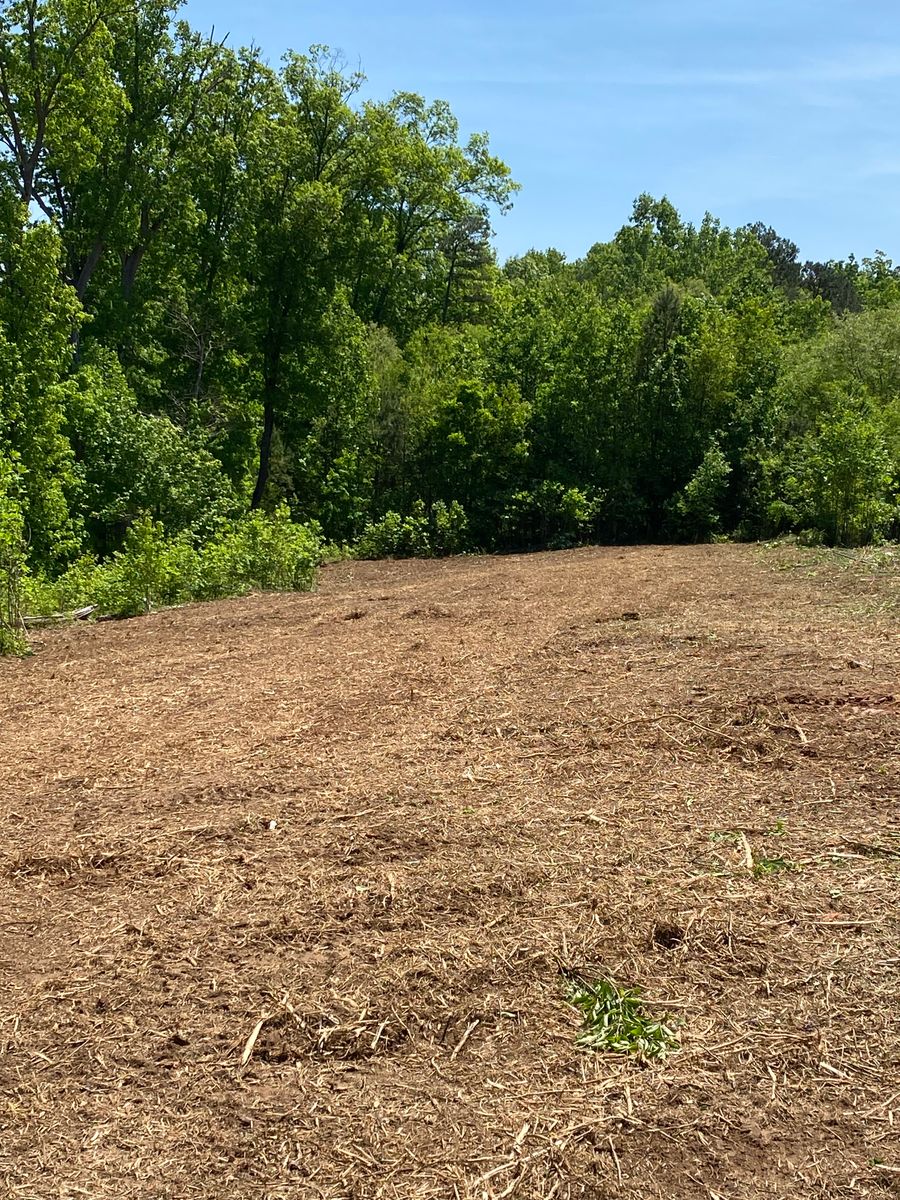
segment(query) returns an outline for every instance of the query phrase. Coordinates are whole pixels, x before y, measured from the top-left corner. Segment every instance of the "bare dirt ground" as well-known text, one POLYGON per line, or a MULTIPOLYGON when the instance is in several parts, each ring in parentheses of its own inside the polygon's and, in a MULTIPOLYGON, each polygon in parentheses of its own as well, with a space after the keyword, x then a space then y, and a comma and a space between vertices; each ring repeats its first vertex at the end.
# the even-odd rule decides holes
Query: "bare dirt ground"
POLYGON ((0 1194, 21 1200, 150 1198, 388 1200, 831 1197, 900 1195, 900 648, 896 574, 794 552, 717 546, 587 550, 525 557, 331 566, 314 595, 254 597, 45 634, 34 657, 0 666, 0 1194), (564 999, 571 972, 641 987, 650 1006, 676 1023, 681 1048, 654 1063, 578 1048, 579 1016, 564 999))

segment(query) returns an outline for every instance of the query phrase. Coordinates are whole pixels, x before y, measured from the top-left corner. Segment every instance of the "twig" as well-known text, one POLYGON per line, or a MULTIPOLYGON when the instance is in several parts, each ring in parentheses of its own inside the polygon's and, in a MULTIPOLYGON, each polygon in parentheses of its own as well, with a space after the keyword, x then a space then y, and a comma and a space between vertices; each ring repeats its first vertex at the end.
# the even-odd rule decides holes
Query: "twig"
POLYGON ((454 1061, 471 1036, 475 1029, 480 1023, 480 1019, 476 1018, 467 1027, 460 1040, 455 1047, 450 1056, 450 1061, 454 1061))
POLYGON ((608 1142, 610 1150, 615 1166, 619 1185, 623 1185, 623 1179, 620 1161, 615 1148, 612 1137, 608 1136, 608 1142))
POLYGON ((245 1067, 251 1058, 253 1051, 260 1033, 266 1021, 270 1019, 271 1014, 266 1013, 256 1023, 245 1044, 239 1062, 240 1067, 245 1067))

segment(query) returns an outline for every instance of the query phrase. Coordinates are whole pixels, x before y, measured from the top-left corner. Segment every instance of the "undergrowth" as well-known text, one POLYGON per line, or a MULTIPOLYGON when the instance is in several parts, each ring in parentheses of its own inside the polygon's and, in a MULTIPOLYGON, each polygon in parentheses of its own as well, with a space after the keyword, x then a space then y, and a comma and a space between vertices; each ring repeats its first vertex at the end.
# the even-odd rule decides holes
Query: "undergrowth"
POLYGON ((238 520, 222 525, 214 537, 197 546, 187 534, 169 538, 160 524, 148 516, 139 517, 127 532, 122 550, 101 563, 87 555, 77 560, 61 575, 53 579, 42 576, 26 577, 23 584, 23 609, 34 616, 65 612, 93 604, 97 615, 134 616, 162 606, 243 594, 252 590, 308 590, 313 586, 324 552, 317 527, 293 523, 285 506, 270 514, 254 511, 238 520))

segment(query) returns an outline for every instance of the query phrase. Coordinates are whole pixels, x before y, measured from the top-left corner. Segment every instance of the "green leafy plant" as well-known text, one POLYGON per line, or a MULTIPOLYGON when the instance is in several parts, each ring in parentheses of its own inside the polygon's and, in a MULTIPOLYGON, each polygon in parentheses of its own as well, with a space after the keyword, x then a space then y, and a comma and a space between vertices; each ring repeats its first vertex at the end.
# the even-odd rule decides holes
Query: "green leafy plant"
POLYGON ((661 1057, 678 1044, 672 1027, 647 1013, 639 990, 620 987, 608 979, 600 979, 592 982, 580 979, 569 981, 566 991, 566 998, 582 1015, 583 1025, 576 1042, 582 1047, 636 1055, 647 1059, 661 1057))
POLYGON ((390 510, 381 519, 366 526, 355 548, 355 557, 368 559, 443 556, 461 553, 469 547, 469 522, 463 506, 455 500, 448 504, 438 499, 428 510, 422 500, 415 500, 407 516, 390 510))
POLYGON ((591 488, 566 487, 562 484, 551 480, 544 480, 530 490, 519 490, 509 496, 500 515, 500 523, 507 537, 521 545, 544 545, 552 549, 563 549, 579 545, 590 539, 604 507, 607 495, 602 491, 591 488))
POLYGON ((61 574, 54 579, 42 572, 33 572, 24 579, 22 606, 29 615, 42 616, 54 613, 71 611, 96 601, 98 593, 98 580, 104 569, 92 555, 84 554, 78 558, 61 574))
POLYGON ((4 463, 0 460, 0 654, 21 654, 27 652, 27 642, 21 608, 23 582, 27 572, 25 550, 24 521, 21 508, 11 494, 12 470, 4 468, 4 463))
POLYGON ((709 539, 721 530, 721 512, 732 469, 717 441, 712 439, 702 461, 687 484, 675 497, 671 506, 671 512, 676 527, 682 535, 698 540, 709 539))
POLYGON ((381 519, 366 526, 356 546, 356 556, 365 559, 420 557, 430 556, 431 548, 428 519, 422 501, 416 501, 410 514, 405 517, 395 511, 388 511, 381 519))
POLYGON ((753 869, 753 875, 759 879, 782 871, 793 871, 798 869, 797 864, 783 856, 754 856, 753 869))
POLYGON ((156 605, 174 602, 191 594, 190 584, 184 577, 184 562, 173 561, 173 545, 167 541, 162 525, 147 516, 142 516, 129 529, 126 535, 124 549, 114 557, 108 576, 112 589, 109 598, 103 606, 122 615, 136 615, 149 611, 156 605))
POLYGON ((198 566, 199 576, 196 593, 201 598, 213 598, 243 593, 252 590, 309 590, 314 584, 318 567, 323 560, 324 550, 318 527, 292 522, 288 505, 282 504, 271 514, 256 510, 237 521, 223 527, 218 534, 202 548, 198 566))
POLYGON ((741 834, 730 829, 725 831, 712 831, 709 836, 711 842, 718 843, 725 843, 731 845, 738 845, 741 840, 741 834))
POLYGON ((124 548, 103 563, 84 555, 54 580, 41 575, 24 579, 24 603, 31 614, 64 613, 88 604, 95 606, 98 615, 137 616, 156 607, 246 593, 251 590, 310 590, 324 552, 317 528, 292 522, 287 506, 280 506, 272 515, 258 511, 220 527, 217 535, 197 548, 186 533, 168 538, 161 524, 144 515, 127 530, 124 548))
MULTIPOLYGON (((858 545, 876 541, 885 536, 896 517, 896 503, 892 496, 893 466, 882 429, 878 423, 855 411, 848 401, 794 446, 783 483, 784 496, 801 529, 801 540, 807 544, 858 545)), ((772 506, 772 513, 783 515, 777 499, 772 506)))
POLYGON ((455 500, 448 505, 439 500, 434 503, 431 510, 432 542, 434 553, 440 556, 459 554, 468 549, 469 525, 467 516, 461 504, 455 500))

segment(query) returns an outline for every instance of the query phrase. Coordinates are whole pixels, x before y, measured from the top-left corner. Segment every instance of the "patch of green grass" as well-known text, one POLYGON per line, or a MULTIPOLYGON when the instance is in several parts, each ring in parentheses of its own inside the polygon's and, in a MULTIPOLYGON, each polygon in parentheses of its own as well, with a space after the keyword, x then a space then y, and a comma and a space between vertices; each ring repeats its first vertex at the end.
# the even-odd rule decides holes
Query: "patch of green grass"
POLYGON ((794 537, 759 544, 759 550, 769 556, 769 566, 778 571, 800 571, 808 578, 848 578, 857 582, 861 590, 854 600, 846 597, 840 607, 857 616, 882 616, 900 611, 900 593, 896 587, 900 573, 900 546, 894 543, 855 548, 815 546, 804 546, 794 537))
POLYGON ((796 863, 789 859, 782 856, 761 856, 754 857, 753 868, 753 875, 758 878, 782 871, 793 871, 799 869, 796 863))
POLYGON ((576 1044, 585 1048, 632 1054, 644 1058, 658 1058, 678 1044, 672 1027, 650 1015, 645 1009, 639 989, 621 988, 610 980, 602 979, 592 982, 573 978, 567 985, 566 998, 582 1015, 583 1025, 576 1044))

